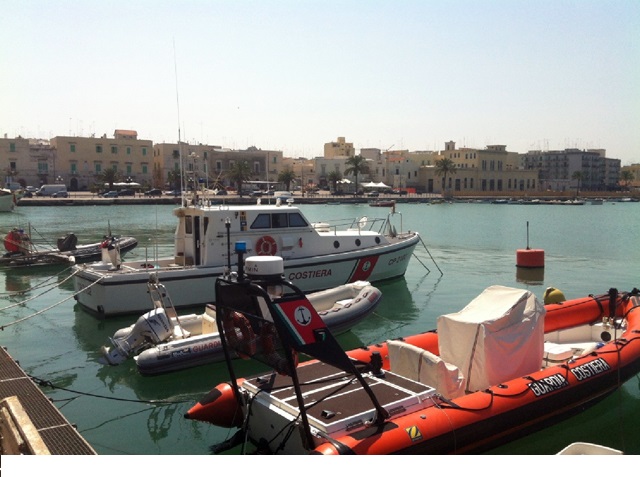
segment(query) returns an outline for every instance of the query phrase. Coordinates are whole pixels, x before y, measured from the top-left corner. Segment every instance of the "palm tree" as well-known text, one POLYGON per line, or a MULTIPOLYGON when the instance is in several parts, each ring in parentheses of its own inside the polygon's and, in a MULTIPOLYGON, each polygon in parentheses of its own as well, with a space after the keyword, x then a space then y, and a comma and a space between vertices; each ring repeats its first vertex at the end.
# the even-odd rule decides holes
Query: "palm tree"
POLYGON ((280 182, 284 183, 287 191, 290 191, 290 186, 291 182, 295 180, 295 172, 291 169, 288 167, 286 167, 279 173, 278 178, 278 182, 280 182))
POLYGON ((233 164, 229 171, 228 177, 231 182, 236 184, 238 193, 241 198, 242 196, 242 184, 248 180, 252 177, 252 171, 250 166, 247 161, 238 161, 233 164))
POLYGON ((168 172, 167 177, 167 181, 171 184, 172 188, 172 190, 176 190, 181 191, 182 189, 181 185, 182 181, 182 177, 179 169, 173 169, 168 172))
POLYGON ((329 172, 327 176, 327 180, 333 185, 333 192, 337 191, 337 182, 341 180, 342 180, 342 176, 340 172, 336 170, 332 170, 334 171, 329 172))
POLYGON ((622 170, 620 176, 620 181, 628 191, 630 184, 634 181, 635 177, 632 171, 628 170, 622 170))
POLYGON ((447 195, 446 193, 447 185, 447 174, 457 174, 456 166, 453 160, 446 158, 442 158, 434 162, 436 167, 435 172, 436 176, 440 176, 443 175, 443 195, 447 195))
POLYGON ((572 175, 572 179, 577 181, 576 197, 577 195, 578 197, 580 190, 581 182, 583 178, 583 174, 582 171, 575 171, 572 175))
POLYGON ((121 173, 114 168, 105 168, 99 175, 99 180, 103 183, 108 183, 108 190, 113 190, 113 184, 121 179, 121 173))
POLYGON ((344 170, 345 175, 351 174, 355 176, 355 188, 356 194, 358 191, 358 174, 365 174, 369 172, 369 168, 365 158, 360 155, 356 155, 358 156, 353 156, 346 160, 346 164, 348 167, 344 170))

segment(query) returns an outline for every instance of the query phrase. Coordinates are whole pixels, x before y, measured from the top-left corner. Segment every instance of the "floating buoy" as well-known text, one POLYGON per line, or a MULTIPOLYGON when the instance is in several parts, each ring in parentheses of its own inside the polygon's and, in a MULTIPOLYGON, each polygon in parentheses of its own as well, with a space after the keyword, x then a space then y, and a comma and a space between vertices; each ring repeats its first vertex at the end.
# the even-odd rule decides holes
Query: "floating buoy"
POLYGON ((544 261, 544 250, 540 249, 531 249, 529 246, 529 234, 528 230, 529 224, 527 221, 527 249, 518 249, 516 259, 517 259, 516 264, 518 267, 531 268, 541 268, 545 266, 544 261))
POLYGON ((563 302, 566 300, 564 294, 559 290, 552 287, 548 287, 544 293, 544 305, 551 304, 555 304, 563 302))

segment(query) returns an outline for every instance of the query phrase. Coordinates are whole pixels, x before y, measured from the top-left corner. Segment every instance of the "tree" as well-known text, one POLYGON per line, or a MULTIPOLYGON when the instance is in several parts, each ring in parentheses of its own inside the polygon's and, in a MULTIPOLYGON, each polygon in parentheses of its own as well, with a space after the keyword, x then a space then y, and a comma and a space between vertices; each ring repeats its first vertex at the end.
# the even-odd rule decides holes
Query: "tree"
POLYGON ((101 172, 99 176, 99 180, 103 183, 108 183, 108 190, 113 190, 113 184, 116 182, 121 180, 121 173, 114 168, 106 168, 101 172))
POLYGON ((247 161, 239 161, 234 163, 231 167, 229 171, 228 177, 231 182, 236 184, 238 193, 241 198, 242 196, 242 184, 248 180, 252 177, 252 173, 250 165, 247 161))
POLYGON ((452 175, 457 173, 456 166, 453 160, 446 158, 441 158, 443 159, 436 160, 435 163, 436 168, 435 171, 436 176, 443 176, 443 195, 446 195, 447 183, 447 175, 452 173, 452 175))
POLYGON ((277 181, 284 183, 287 191, 290 191, 290 184, 295 180, 296 176, 294 171, 288 167, 286 167, 279 173, 277 181))
POLYGON ((182 180, 182 176, 179 169, 173 169, 168 172, 167 177, 167 181, 171 184, 172 190, 176 190, 181 191, 182 189, 181 184, 182 180))
POLYGON ((583 178, 583 174, 582 171, 575 171, 572 175, 572 179, 577 181, 576 196, 578 196, 579 195, 581 183, 583 178))
POLYGON ((355 179, 355 188, 356 194, 358 191, 358 174, 365 174, 369 172, 369 168, 365 158, 360 155, 356 155, 358 156, 353 156, 346 160, 346 165, 348 166, 345 170, 345 175, 354 175, 355 179))
POLYGON ((635 180, 635 176, 631 170, 622 170, 620 176, 620 181, 624 186, 627 190, 628 190, 631 183, 635 180))
POLYGON ((333 192, 337 191, 337 185, 338 181, 342 180, 342 176, 340 172, 336 170, 334 170, 329 172, 327 176, 327 180, 333 185, 333 192))

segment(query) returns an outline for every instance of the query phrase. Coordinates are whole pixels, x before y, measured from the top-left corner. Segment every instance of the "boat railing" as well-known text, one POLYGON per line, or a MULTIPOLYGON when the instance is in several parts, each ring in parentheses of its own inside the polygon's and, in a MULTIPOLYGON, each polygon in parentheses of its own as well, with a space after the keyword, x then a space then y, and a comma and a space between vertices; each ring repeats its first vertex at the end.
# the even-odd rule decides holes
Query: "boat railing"
POLYGON ((360 231, 376 231, 381 234, 383 234, 388 220, 387 218, 370 218, 366 216, 364 216, 351 219, 342 219, 330 220, 313 223, 311 224, 314 229, 320 232, 330 232, 334 234, 341 230, 360 231))

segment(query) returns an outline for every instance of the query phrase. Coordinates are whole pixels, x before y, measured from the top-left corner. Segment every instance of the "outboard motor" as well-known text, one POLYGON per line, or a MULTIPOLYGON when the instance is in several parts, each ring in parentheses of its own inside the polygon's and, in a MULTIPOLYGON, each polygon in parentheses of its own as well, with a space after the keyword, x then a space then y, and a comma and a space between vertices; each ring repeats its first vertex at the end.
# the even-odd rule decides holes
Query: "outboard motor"
POLYGON ((70 251, 76 249, 77 241, 76 235, 72 233, 69 233, 63 237, 58 238, 57 243, 58 250, 62 252, 70 251))
POLYGON ((163 308, 157 308, 146 313, 139 318, 134 325, 118 330, 111 339, 113 347, 107 347, 103 346, 101 350, 106 364, 117 365, 125 361, 130 357, 139 353, 151 345, 160 343, 170 337, 173 331, 170 319, 166 314, 163 308))

